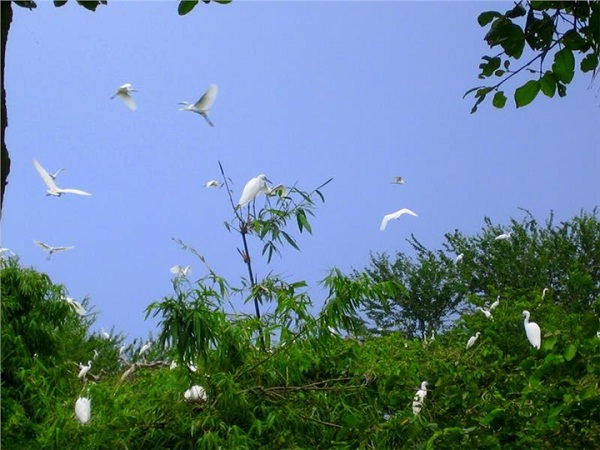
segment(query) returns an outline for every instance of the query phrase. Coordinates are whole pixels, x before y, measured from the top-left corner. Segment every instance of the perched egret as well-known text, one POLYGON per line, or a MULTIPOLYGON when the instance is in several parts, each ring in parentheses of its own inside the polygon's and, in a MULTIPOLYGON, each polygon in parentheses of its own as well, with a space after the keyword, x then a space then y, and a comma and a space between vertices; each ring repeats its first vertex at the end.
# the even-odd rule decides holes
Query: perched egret
POLYGON ((504 240, 508 240, 511 238, 511 234, 510 232, 508 233, 500 234, 493 239, 496 241, 504 240))
POLYGON ((541 298, 542 300, 546 297, 545 296, 549 290, 548 288, 544 288, 542 292, 542 296, 541 298))
POLYGON ((398 184, 400 185, 405 184, 404 178, 400 176, 396 176, 391 183, 394 184, 398 184))
POLYGON ((340 336, 340 333, 334 327, 330 326, 327 326, 329 333, 336 336, 340 336))
POLYGON ((179 102, 178 104, 183 106, 180 110, 184 110, 194 112, 203 116, 211 127, 214 127, 214 125, 208 117, 208 113, 214 102, 218 93, 218 89, 216 84, 211 84, 207 90, 197 102, 193 104, 186 102, 179 102))
POLYGON ((466 349, 468 349, 472 347, 475 343, 479 337, 481 333, 477 331, 475 335, 470 337, 466 345, 466 349))
POLYGON ((413 414, 417 415, 421 412, 424 403, 424 399, 427 394, 427 389, 428 383, 427 381, 423 381, 419 390, 417 390, 416 394, 413 400, 412 407, 413 414))
POLYGON ((83 316, 88 312, 85 309, 81 304, 70 297, 66 296, 62 296, 62 299, 68 303, 78 315, 83 316))
POLYGON ((207 396, 206 392, 203 387, 198 385, 194 385, 189 389, 185 391, 184 396, 185 400, 192 402, 199 402, 207 400, 207 396))
POLYGON ((92 362, 90 359, 87 364, 87 366, 80 363, 79 365, 80 371, 77 378, 85 380, 85 378, 87 374, 91 368, 92 362))
POLYGON ((218 188, 222 186, 223 185, 216 180, 209 180, 205 185, 206 188, 218 188))
POLYGON ((93 360, 95 360, 99 357, 99 353, 95 348, 93 352, 94 353, 93 360))
POLYGON ((110 340, 111 336, 104 328, 101 328, 100 333, 102 338, 106 340, 110 340))
POLYGON ((48 255, 47 259, 49 260, 52 254, 73 249, 75 247, 73 246, 60 246, 54 247, 37 240, 32 241, 41 248, 48 253, 48 255))
POLYGON ((261 193, 268 193, 269 189, 267 185, 267 181, 269 181, 264 174, 261 174, 248 181, 243 189, 242 194, 238 203, 238 207, 243 207, 252 201, 261 193))
POLYGON ((119 97, 123 101, 127 107, 133 111, 137 109, 137 106, 131 94, 133 92, 138 92, 132 88, 130 83, 126 83, 119 87, 115 93, 111 98, 119 97))
POLYGON ((524 317, 524 326, 527 337, 532 346, 536 348, 536 349, 540 349, 541 345, 541 330, 538 324, 534 322, 529 322, 530 313, 526 309, 521 313, 524 317))
POLYGON ((464 258, 464 253, 460 253, 456 258, 455 260, 455 264, 459 264, 464 258))
POLYGON ((485 316, 487 318, 491 320, 492 318, 493 320, 493 316, 490 311, 480 307, 477 307, 477 309, 481 311, 485 316))
POLYGON ((184 278, 191 274, 192 270, 190 265, 188 265, 184 267, 180 265, 176 265, 170 268, 170 272, 179 278, 184 278))
POLYGON ((387 223, 391 220, 399 219, 402 215, 407 214, 411 215, 415 217, 419 217, 414 212, 409 209, 405 208, 404 208, 392 213, 388 214, 384 216, 380 226, 380 230, 383 231, 386 229, 387 223))
POLYGON ((140 356, 142 356, 152 345, 152 341, 148 341, 147 343, 142 346, 138 354, 140 356))
POLYGON ((188 364, 188 367, 190 371, 195 373, 196 371, 197 373, 197 367, 193 364, 189 363, 191 364, 188 364))
POLYGON ((122 357, 123 356, 125 352, 127 347, 124 345, 120 347, 119 352, 119 357, 122 357))
POLYGON ((37 160, 33 160, 33 164, 43 180, 47 187, 47 195, 57 196, 59 197, 64 194, 70 193, 74 194, 87 196, 91 196, 92 194, 81 190, 75 189, 65 189, 57 187, 53 177, 45 170, 37 160))
POLYGON ((496 301, 495 301, 489 306, 489 310, 490 312, 497 308, 499 305, 500 301, 500 297, 498 294, 496 301))
POLYGON ((2 248, 4 247, 0 248, 0 259, 4 259, 16 256, 14 252, 7 248, 2 248))
POLYGON ((75 404, 75 414, 79 421, 84 424, 90 421, 91 415, 91 399, 84 397, 79 397, 75 404))

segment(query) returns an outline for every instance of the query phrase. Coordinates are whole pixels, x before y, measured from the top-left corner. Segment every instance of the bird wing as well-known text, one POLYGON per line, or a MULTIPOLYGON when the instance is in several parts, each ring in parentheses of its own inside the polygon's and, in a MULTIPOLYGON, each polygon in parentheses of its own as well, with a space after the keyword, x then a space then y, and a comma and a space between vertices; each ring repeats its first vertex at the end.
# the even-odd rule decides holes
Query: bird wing
POLYGON ((211 84, 207 90, 202 96, 196 103, 195 106, 201 111, 208 111, 213 105, 217 95, 218 91, 217 85, 211 84))
POLYGON ((133 111, 137 109, 137 107, 136 103, 131 95, 127 92, 118 92, 116 95, 122 100, 129 109, 133 110, 133 111))
POLYGON ((239 206, 242 207, 246 205, 256 198, 259 193, 262 192, 261 180, 257 178, 253 178, 246 184, 243 190, 242 194, 238 203, 239 206))
POLYGON ((396 212, 395 215, 396 213, 398 218, 399 217, 404 214, 408 214, 415 217, 418 217, 416 213, 415 213, 411 210, 407 208, 403 208, 396 212))
POLYGON ((59 247, 54 247, 52 248, 53 252, 58 252, 70 250, 74 248, 74 246, 57 246, 59 247))
POLYGON ((45 251, 49 251, 52 250, 52 247, 40 241, 36 240, 33 241, 33 242, 45 251))
POLYGON ((53 191, 58 190, 57 186, 54 181, 52 177, 50 175, 41 165, 37 160, 33 160, 33 163, 36 169, 40 175, 42 179, 49 189, 53 191))
POLYGON ((80 190, 76 189, 64 189, 58 188, 57 191, 61 193, 70 193, 74 194, 87 196, 91 196, 92 194, 85 191, 80 190))
POLYGON ((180 265, 176 265, 172 267, 171 266, 170 271, 171 273, 176 275, 180 273, 181 269, 181 267, 180 265))
POLYGON ((384 231, 386 228, 387 224, 390 220, 394 219, 394 214, 388 214, 384 216, 380 226, 380 231, 384 231))

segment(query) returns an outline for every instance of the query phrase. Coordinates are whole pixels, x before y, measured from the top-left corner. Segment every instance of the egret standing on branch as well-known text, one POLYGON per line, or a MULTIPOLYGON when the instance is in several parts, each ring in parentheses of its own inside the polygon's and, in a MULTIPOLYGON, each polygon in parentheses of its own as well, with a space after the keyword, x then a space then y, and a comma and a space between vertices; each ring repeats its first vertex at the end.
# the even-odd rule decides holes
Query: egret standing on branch
POLYGON ((75 413, 77 418, 81 424, 85 424, 90 420, 91 416, 91 399, 84 397, 79 397, 75 405, 75 413))
POLYGON ((420 388, 417 392, 413 400, 412 407, 413 414, 418 415, 421 411, 424 404, 424 399, 427 394, 427 389, 428 383, 427 381, 423 381, 420 388))
POLYGON ((92 361, 90 360, 89 359, 87 367, 86 365, 79 364, 80 370, 79 375, 78 373, 78 378, 83 380, 85 381, 86 376, 90 369, 91 369, 92 361))
POLYGON ((193 104, 186 102, 179 102, 178 104, 183 106, 180 110, 182 110, 194 112, 203 116, 211 127, 215 127, 213 123, 208 117, 208 113, 214 102, 216 98, 218 92, 218 88, 216 84, 211 84, 207 90, 197 102, 193 104))
POLYGON ((33 160, 33 164, 43 180, 47 187, 47 195, 57 196, 59 197, 64 194, 69 193, 87 196, 91 196, 92 194, 81 190, 75 189, 66 189, 58 188, 54 180, 54 178, 59 172, 52 176, 45 170, 37 160, 33 160))
POLYGON ((388 214, 384 216, 380 226, 380 231, 384 231, 386 228, 387 224, 390 220, 394 220, 399 219, 402 215, 407 214, 412 215, 410 216, 418 217, 416 213, 415 213, 409 209, 405 208, 404 208, 392 213, 388 214))
POLYGON ((511 234, 510 232, 508 233, 500 234, 494 238, 495 241, 506 240, 510 240, 511 238, 511 234))
POLYGON ((116 92, 111 98, 119 97, 123 101, 127 107, 133 111, 137 110, 137 106, 131 94, 133 92, 138 92, 132 88, 130 83, 126 83, 119 87, 116 92))
POLYGON ((472 347, 475 344, 481 333, 477 331, 475 335, 470 337, 466 345, 466 349, 468 349, 472 347))
POLYGON ((264 174, 261 174, 256 177, 247 182, 247 183, 243 189, 242 194, 238 203, 238 207, 241 208, 243 207, 252 201, 261 193, 268 193, 269 189, 267 185, 267 181, 269 181, 264 174))
POLYGON ((538 324, 534 322, 529 322, 530 315, 529 311, 525 310, 521 313, 524 317, 524 326, 527 337, 531 345, 537 349, 540 349, 541 345, 541 330, 538 324))

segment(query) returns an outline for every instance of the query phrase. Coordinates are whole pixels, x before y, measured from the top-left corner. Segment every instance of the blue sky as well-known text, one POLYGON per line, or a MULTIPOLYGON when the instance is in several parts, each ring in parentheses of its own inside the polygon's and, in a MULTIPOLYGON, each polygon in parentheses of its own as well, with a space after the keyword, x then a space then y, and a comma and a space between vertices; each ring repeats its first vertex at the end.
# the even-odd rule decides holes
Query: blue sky
POLYGON ((543 222, 552 210, 560 222, 600 204, 600 170, 597 132, 600 124, 598 83, 591 87, 589 76, 578 73, 563 99, 540 98, 524 109, 516 110, 511 98, 503 111, 485 103, 475 115, 469 114, 472 99, 462 100, 463 92, 477 84, 479 58, 488 52, 475 18, 486 9, 508 10, 510 3, 450 2, 236 2, 226 6, 200 4, 187 16, 179 17, 175 2, 112 2, 92 13, 72 2, 61 8, 42 1, 34 12, 16 7, 8 41, 6 83, 9 120, 7 139, 12 162, 2 222, 2 245, 18 253, 22 263, 48 273, 54 282, 64 284, 77 301, 87 296, 98 314, 96 326, 126 333, 132 339, 156 330, 156 321, 143 319, 146 306, 172 292, 170 267, 176 264, 193 264, 193 279, 205 273, 200 262, 170 239, 181 238, 205 255, 212 267, 234 285, 247 272, 236 249, 241 246, 240 237, 225 230, 223 222, 232 218, 225 190, 204 189, 206 181, 219 178, 218 160, 234 182, 234 200, 249 179, 263 172, 271 181, 310 190, 330 178, 335 178, 323 191, 326 199, 312 220, 313 235, 300 235, 292 228, 302 251, 286 250, 267 265, 255 240, 250 242, 259 279, 272 270, 290 281, 306 279, 317 305, 324 296, 316 284, 334 266, 346 272, 367 266, 370 252, 407 251, 411 232, 426 246, 438 248, 446 232, 476 233, 482 228, 484 215, 501 224, 523 217, 522 206, 543 222), (45 197, 45 188, 31 160, 38 159, 47 170, 68 169, 57 178, 58 186, 88 190, 93 196, 45 197), (196 101, 211 83, 219 85, 219 93, 210 115, 216 127, 210 128, 199 115, 178 111, 177 101, 196 101), (129 81, 134 87, 138 110, 132 113, 119 99, 109 100, 118 86, 129 81), (47 258, 32 242, 33 238, 54 245, 74 245, 76 249, 47 258), (382 216, 407 206, 420 217, 405 217, 379 232, 382 216), (389 184, 396 174, 407 179, 403 186, 389 184))

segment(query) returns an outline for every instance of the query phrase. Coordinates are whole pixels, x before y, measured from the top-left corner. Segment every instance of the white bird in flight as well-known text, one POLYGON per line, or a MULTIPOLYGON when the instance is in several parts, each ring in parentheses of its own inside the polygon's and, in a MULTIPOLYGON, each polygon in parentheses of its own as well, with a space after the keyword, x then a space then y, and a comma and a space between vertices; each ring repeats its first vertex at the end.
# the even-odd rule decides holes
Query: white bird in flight
POLYGON ((207 90, 197 102, 193 104, 186 102, 179 102, 178 104, 183 106, 180 110, 182 110, 194 112, 203 116, 211 127, 215 127, 213 123, 208 117, 208 113, 214 102, 216 98, 218 92, 218 88, 216 84, 211 84, 207 90))
POLYGON ((500 234, 493 239, 496 241, 504 240, 508 240, 511 238, 511 234, 510 232, 508 233, 500 234))
POLYGON ((90 420, 91 416, 91 399, 84 397, 79 397, 76 402, 75 407, 75 413, 77 418, 81 424, 85 424, 90 420))
POLYGON ((37 240, 32 241, 41 248, 48 253, 48 255, 47 259, 49 260, 52 254, 55 253, 70 250, 74 248, 74 246, 60 246, 54 247, 37 240))
POLYGON ((187 401, 194 402, 206 401, 207 397, 206 392, 203 387, 198 385, 194 385, 189 389, 184 392, 184 397, 187 401))
POLYGON ((179 278, 184 278, 191 274, 192 270, 190 265, 188 265, 184 267, 180 265, 176 265, 170 268, 170 272, 179 278))
POLYGON ((133 92, 138 92, 132 88, 130 83, 126 83, 119 87, 115 93, 111 98, 119 97, 123 101, 127 107, 133 111, 137 109, 137 106, 131 94, 133 92))
POLYGON ((527 337, 531 345, 537 349, 540 349, 541 345, 541 330, 538 324, 534 322, 529 322, 530 315, 529 311, 525 310, 521 313, 524 317, 524 326, 527 337))
POLYGON ((218 188, 222 186, 223 185, 216 180, 209 180, 205 185, 206 188, 218 188))
POLYGON ((68 193, 87 196, 91 196, 92 194, 81 190, 75 189, 67 189, 59 188, 56 184, 54 180, 56 176, 60 171, 54 174, 54 176, 50 175, 41 165, 37 160, 33 160, 33 164, 43 180, 47 187, 47 195, 58 196, 68 193))
POLYGON ((402 215, 407 214, 411 215, 415 217, 418 217, 416 213, 415 214, 412 210, 405 208, 404 208, 392 213, 388 214, 384 216, 380 226, 380 230, 383 231, 385 230, 388 223, 391 220, 399 219, 402 215))
POLYGON ((92 362, 90 359, 87 366, 85 365, 79 364, 80 371, 77 378, 85 380, 85 378, 87 374, 91 368, 92 362))
POLYGON ((413 400, 412 407, 413 414, 418 415, 421 411, 424 403, 424 399, 427 394, 427 389, 428 383, 427 381, 423 381, 420 388, 417 392, 413 400))
POLYGON ((466 349, 468 349, 472 347, 475 343, 479 337, 481 333, 477 331, 475 335, 470 337, 466 345, 466 349))
POLYGON ((405 184, 403 177, 399 176, 395 176, 397 177, 394 177, 393 181, 390 182, 393 184, 398 184, 400 185, 405 184))
POLYGON ((493 316, 489 310, 484 309, 480 307, 477 307, 477 309, 481 311, 485 316, 487 318, 491 320, 492 318, 493 320, 493 316))
POLYGON ((242 194, 238 203, 238 207, 243 207, 252 201, 261 193, 268 193, 269 189, 267 185, 267 181, 269 181, 264 174, 260 174, 247 182, 243 189, 242 194))

